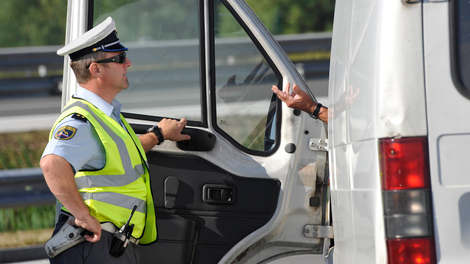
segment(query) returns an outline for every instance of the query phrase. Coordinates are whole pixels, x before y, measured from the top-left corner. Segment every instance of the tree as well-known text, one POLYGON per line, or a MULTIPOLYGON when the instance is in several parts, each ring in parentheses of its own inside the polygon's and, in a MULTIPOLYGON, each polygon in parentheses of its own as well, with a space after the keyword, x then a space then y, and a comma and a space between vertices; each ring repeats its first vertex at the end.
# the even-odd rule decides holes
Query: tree
MULTIPOLYGON (((63 45, 65 40, 65 32, 67 5, 67 0, 1 0, 0 9, 0 47, 42 46, 51 45, 63 45)), ((331 31, 333 22, 335 0, 245 0, 273 34, 289 34, 326 31, 331 31)), ((180 24, 189 21, 197 25, 197 16, 193 20, 180 16, 185 13, 173 14, 165 12, 167 6, 180 5, 181 12, 188 8, 188 2, 197 5, 197 1, 155 0, 114 0, 112 1, 95 1, 95 14, 109 14, 126 16, 130 14, 129 10, 147 5, 152 16, 133 19, 139 23, 135 25, 127 24, 119 26, 124 36, 130 37, 134 33, 141 31, 151 32, 157 40, 162 30, 185 36, 187 38, 195 37, 196 31, 186 32, 178 32, 174 30, 180 24), (116 9, 126 4, 126 9, 116 9)))
POLYGON ((263 22, 272 34, 292 34, 312 32, 332 31, 335 0, 246 0, 246 1, 263 22))
POLYGON ((42 46, 49 45, 63 45, 65 41, 65 31, 66 19, 67 1, 63 0, 2 0, 0 11, 0 47, 42 46))

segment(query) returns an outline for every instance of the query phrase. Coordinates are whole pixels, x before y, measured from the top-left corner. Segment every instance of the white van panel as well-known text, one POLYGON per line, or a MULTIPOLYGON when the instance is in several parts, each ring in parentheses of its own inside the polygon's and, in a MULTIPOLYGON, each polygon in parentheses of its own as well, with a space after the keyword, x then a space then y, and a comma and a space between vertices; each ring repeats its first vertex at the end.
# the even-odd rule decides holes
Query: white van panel
MULTIPOLYGON (((329 90, 329 108, 333 110, 334 106, 333 103, 339 100, 341 96, 346 91, 345 87, 348 83, 348 78, 347 73, 349 57, 349 40, 350 28, 348 23, 351 19, 351 14, 350 10, 352 5, 352 1, 337 1, 335 8, 335 13, 334 17, 342 17, 346 23, 341 23, 341 26, 336 26, 332 35, 332 55, 330 59, 329 90)), ((330 146, 339 146, 347 143, 346 130, 346 114, 336 112, 333 117, 334 118, 328 122, 330 146)))
POLYGON ((386 263, 387 259, 386 251, 378 145, 378 138, 421 136, 427 134, 421 21, 422 15, 422 4, 404 5, 402 1, 378 0, 337 0, 336 4, 331 59, 330 63, 329 106, 334 112, 329 121, 330 159, 330 169, 333 222, 335 234, 335 244, 334 261, 340 263, 386 263), (354 103, 346 103, 345 97, 358 91, 358 95, 354 103))
POLYGON ((381 9, 377 11, 379 29, 376 33, 381 37, 372 36, 378 43, 378 53, 371 56, 377 56, 377 87, 373 87, 378 91, 376 104, 378 112, 377 121, 377 138, 396 137, 423 136, 427 134, 425 106, 425 99, 423 67, 422 30, 422 15, 421 4, 404 4, 400 1, 380 1, 382 5, 381 9))
POLYGON ((355 173, 351 175, 352 189, 351 194, 353 218, 353 227, 355 231, 356 251, 357 251, 354 263, 384 263, 386 258, 386 249, 385 240, 383 239, 384 227, 382 205, 382 197, 380 177, 371 178, 370 175, 380 175, 379 163, 377 159, 369 158, 378 156, 377 144, 374 139, 361 142, 356 142, 352 143, 349 150, 350 156, 351 171, 355 173))
POLYGON ((335 264, 339 257, 345 263, 384 263, 386 257, 385 248, 383 214, 378 160, 371 158, 378 155, 375 139, 366 141, 351 143, 350 145, 333 148, 331 157, 336 157, 331 162, 333 168, 331 172, 332 205, 335 236, 335 250, 334 254, 335 264), (378 176, 372 179, 367 176, 374 175, 378 176))
POLYGON ((330 79, 330 105, 335 107, 330 126, 332 144, 336 146, 350 142, 376 138, 426 135, 423 65, 422 39, 417 36, 422 36, 421 21, 421 4, 405 5, 400 1, 353 0, 355 1, 337 1, 333 34, 333 38, 330 79), (360 91, 353 105, 344 102, 345 94, 348 90, 353 92, 360 91))
POLYGON ((353 218, 351 196, 351 191, 337 190, 332 192, 332 203, 333 223, 335 239, 335 249, 333 258, 335 263, 354 263, 349 261, 355 260, 356 254, 356 248, 355 231, 353 227, 353 218))
POLYGON ((439 264, 468 263, 470 256, 470 188, 468 184, 468 161, 470 145, 468 138, 469 126, 468 109, 470 109, 470 101, 461 95, 456 88, 451 75, 451 68, 449 20, 449 2, 427 3, 423 4, 423 17, 426 82, 427 114, 429 130, 428 139, 429 143, 431 183, 432 189, 437 259, 439 264))

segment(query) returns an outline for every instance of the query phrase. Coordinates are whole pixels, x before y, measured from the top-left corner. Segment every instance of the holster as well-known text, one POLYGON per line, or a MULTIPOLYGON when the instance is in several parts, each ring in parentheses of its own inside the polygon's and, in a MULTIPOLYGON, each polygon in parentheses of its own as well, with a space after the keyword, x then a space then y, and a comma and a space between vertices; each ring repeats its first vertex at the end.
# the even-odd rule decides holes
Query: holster
POLYGON ((45 244, 45 250, 47 254, 50 258, 53 258, 62 252, 76 245, 85 241, 85 239, 82 234, 87 230, 81 227, 75 227, 65 222, 58 232, 49 239, 45 244))

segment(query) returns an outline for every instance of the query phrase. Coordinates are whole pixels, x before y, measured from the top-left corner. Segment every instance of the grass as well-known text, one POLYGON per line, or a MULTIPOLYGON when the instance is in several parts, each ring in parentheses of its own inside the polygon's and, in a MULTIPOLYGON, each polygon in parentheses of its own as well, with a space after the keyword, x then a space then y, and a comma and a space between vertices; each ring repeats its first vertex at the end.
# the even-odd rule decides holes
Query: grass
MULTIPOLYGON (((26 207, 10 208, 4 208, 0 209, 0 248, 17 247, 43 243, 51 236, 54 224, 55 212, 55 205, 49 205, 45 206, 26 207)), ((0 134, 0 170, 24 168, 38 167, 41 155, 48 141, 48 137, 49 131, 32 131, 34 132, 14 133, 6 133, 0 134)))
POLYGON ((24 231, 8 232, 0 233, 0 248, 8 248, 23 247, 31 245, 44 244, 51 236, 54 228, 46 228, 48 229, 34 230, 24 231))
POLYGON ((14 232, 24 230, 36 230, 53 227, 55 220, 55 205, 48 205, 44 206, 26 207, 8 208, 4 208, 0 210, 0 232, 14 232))
POLYGON ((20 168, 25 168, 38 167, 40 158, 45 147, 48 141, 48 137, 49 131, 32 131, 34 132, 12 133, 6 133, 0 134, 0 170, 20 168))

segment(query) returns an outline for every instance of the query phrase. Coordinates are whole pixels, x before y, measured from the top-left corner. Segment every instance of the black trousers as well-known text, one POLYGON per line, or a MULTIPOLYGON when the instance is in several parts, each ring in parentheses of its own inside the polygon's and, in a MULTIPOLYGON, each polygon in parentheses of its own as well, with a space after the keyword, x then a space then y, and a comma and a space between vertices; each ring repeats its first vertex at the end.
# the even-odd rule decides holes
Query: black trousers
MULTIPOLYGON (((95 243, 91 243, 87 241, 74 246, 61 253, 54 258, 49 260, 51 264, 115 264, 138 264, 140 261, 140 256, 139 247, 135 248, 133 244, 129 244, 123 255, 119 257, 114 257, 109 253, 113 236, 114 235, 106 231, 102 230, 101 239, 95 243)), ((53 235, 60 229, 65 222, 63 218, 59 218, 58 222, 53 233, 53 235)))

